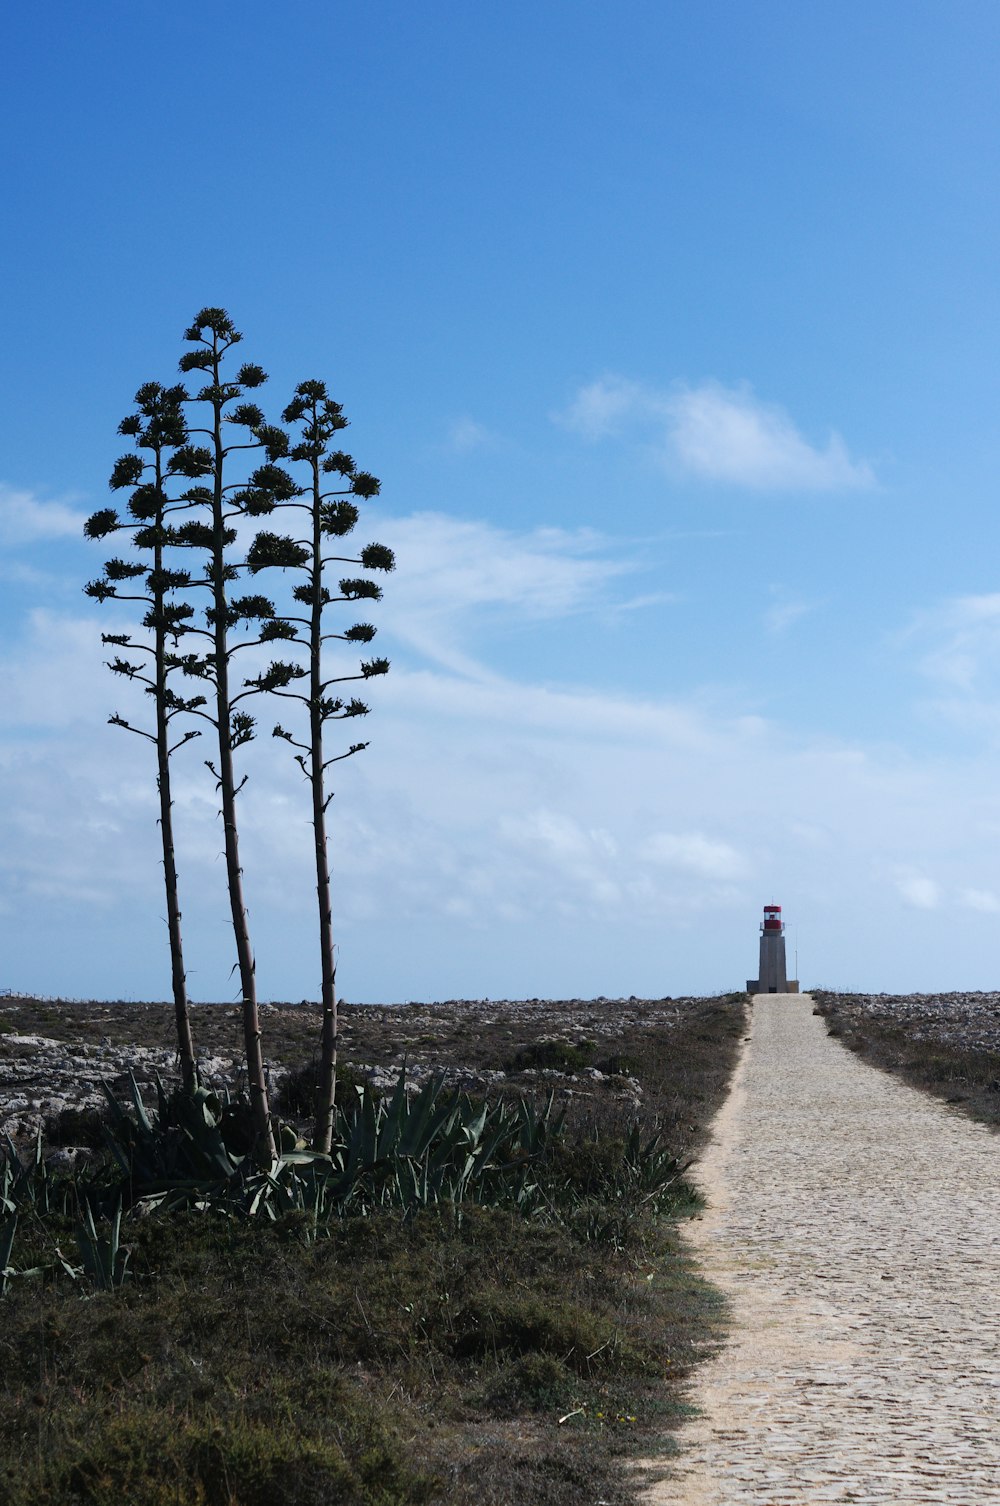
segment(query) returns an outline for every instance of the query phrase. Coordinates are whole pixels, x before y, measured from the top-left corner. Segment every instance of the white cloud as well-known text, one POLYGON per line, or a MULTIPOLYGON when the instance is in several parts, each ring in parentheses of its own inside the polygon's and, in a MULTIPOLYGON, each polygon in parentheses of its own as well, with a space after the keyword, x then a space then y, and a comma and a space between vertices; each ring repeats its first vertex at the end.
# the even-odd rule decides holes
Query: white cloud
POLYGON ((872 487, 876 481, 868 462, 852 459, 842 438, 832 430, 821 445, 805 439, 784 407, 759 399, 747 383, 730 387, 713 380, 658 389, 611 375, 581 388, 557 421, 592 441, 623 433, 629 424, 650 435, 663 458, 672 466, 701 479, 756 490, 837 491, 872 487))
POLYGON ((81 539, 86 514, 79 512, 64 501, 43 501, 30 492, 16 489, 0 484, 0 546, 12 547, 70 537, 81 539))
POLYGON ((531 621, 562 618, 615 605, 611 589, 616 581, 636 568, 631 562, 610 559, 608 541, 588 530, 568 531, 543 527, 519 534, 481 522, 458 519, 441 514, 423 513, 386 521, 378 536, 395 549, 398 563, 379 620, 389 632, 438 663, 474 678, 490 675, 470 657, 465 645, 476 624, 491 614, 531 621))
POLYGON ((797 621, 814 609, 814 604, 803 600, 778 598, 765 612, 764 617, 765 628, 770 634, 779 635, 787 630, 797 621))
POLYGON ((445 448, 456 454, 468 454, 492 445, 496 442, 495 437, 486 426, 470 417, 466 416, 455 421, 450 425, 447 435, 445 448))
POLYGON ((991 678, 1000 676, 1000 593, 987 593, 949 599, 920 614, 898 640, 903 643, 915 642, 921 650, 919 666, 922 673, 952 691, 963 693, 975 693, 991 678))
POLYGON ((651 592, 638 595, 612 604, 608 609, 609 615, 613 616, 645 610, 651 607, 676 603, 681 599, 677 593, 667 592, 651 592))
POLYGON ((649 838, 640 848, 640 856, 648 861, 704 878, 728 880, 745 878, 749 872, 749 866, 744 857, 729 843, 708 838, 699 832, 681 834, 659 833, 649 838))
POLYGON ((622 892, 618 877, 618 843, 608 830, 588 827, 565 810, 540 807, 523 816, 501 816, 497 826, 502 848, 507 847, 508 856, 517 853, 524 865, 541 866, 552 876, 553 892, 562 913, 570 913, 582 903, 586 907, 600 906, 617 908, 621 904, 622 892))
POLYGON ((537 851, 543 851, 558 861, 577 864, 582 861, 605 860, 615 856, 616 846, 613 837, 604 830, 588 830, 564 813, 541 808, 524 817, 501 818, 500 826, 505 833, 537 851))
MULTIPOLYGON (((104 651, 100 642, 100 627, 94 620, 38 608, 27 615, 19 642, 7 642, 0 664, 0 700, 5 728, 68 728, 77 720, 88 720, 108 701, 112 702, 119 691, 103 668, 104 651)), ((120 619, 114 626, 120 631, 122 625, 120 619)))
POLYGON ((1000 900, 994 892, 986 889, 968 888, 961 891, 958 902, 967 909, 986 914, 993 914, 1000 913, 1000 900))
POLYGON ((927 877, 917 874, 901 874, 896 879, 896 888, 905 904, 917 909, 930 910, 938 908, 942 897, 939 885, 927 877))
POLYGON ((627 420, 635 417, 662 412, 662 399, 641 384, 616 376, 609 376, 581 387, 566 410, 552 416, 556 422, 592 441, 619 433, 627 420))
POLYGON ((915 869, 899 868, 893 880, 898 893, 907 906, 920 910, 935 910, 947 905, 982 915, 994 915, 1000 913, 1000 897, 991 889, 983 887, 945 887, 915 869))
MULTIPOLYGON (((992 757, 909 759, 895 751, 820 738, 756 717, 729 716, 716 702, 545 683, 545 621, 604 609, 623 577, 604 540, 542 529, 523 534, 428 515, 389 523, 402 559, 379 620, 390 640, 411 637, 388 678, 373 689, 368 752, 337 767, 331 817, 341 981, 348 998, 682 991, 734 986, 754 970, 760 905, 774 897, 800 926, 801 968, 809 981, 842 982, 841 966, 860 987, 969 986, 992 965, 999 796, 992 757), (516 679, 480 660, 482 624, 503 630, 527 618, 536 626, 540 668, 516 679), (932 970, 939 942, 926 917, 945 906, 964 943, 932 970)), ((154 771, 145 745, 105 725, 106 714, 130 695, 101 668, 100 629, 115 607, 77 616, 37 612, 9 648, 0 693, 5 712, 0 729, 0 907, 6 912, 3 986, 34 986, 45 992, 155 994, 166 986, 154 771)), ((316 992, 309 814, 301 777, 264 717, 261 737, 241 754, 242 857, 263 995, 298 998, 316 992)), ((174 795, 186 938, 195 997, 229 997, 232 990, 220 831, 205 739, 178 756, 174 795)))
MULTIPOLYGON (((423 709, 436 719, 474 719, 495 738, 497 728, 527 729, 555 736, 581 737, 588 743, 630 741, 641 747, 662 740, 691 751, 707 750, 711 743, 706 731, 710 721, 699 707, 681 702, 539 685, 482 673, 475 682, 426 668, 410 672, 394 670, 385 697, 407 715, 423 709)), ((766 725, 759 718, 745 717, 726 720, 727 736, 746 751, 766 739, 766 725)))
POLYGON ((747 385, 731 389, 711 381, 696 387, 682 388, 668 400, 669 442, 683 466, 700 477, 758 489, 837 490, 872 486, 875 477, 867 463, 852 461, 840 436, 832 432, 822 449, 804 439, 783 407, 758 400, 747 385))
POLYGON ((966 735, 983 736, 995 744, 1000 738, 1000 593, 985 593, 947 599, 916 614, 907 628, 894 636, 894 647, 912 657, 912 665, 933 690, 922 704, 922 710, 937 724, 966 735))

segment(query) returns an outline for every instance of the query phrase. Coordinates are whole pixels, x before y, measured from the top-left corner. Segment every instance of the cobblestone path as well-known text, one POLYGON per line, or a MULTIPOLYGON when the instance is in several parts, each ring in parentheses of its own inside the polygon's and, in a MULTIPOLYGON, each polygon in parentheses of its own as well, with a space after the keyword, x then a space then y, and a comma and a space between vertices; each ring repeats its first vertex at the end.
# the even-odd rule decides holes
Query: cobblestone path
POLYGON ((692 1399, 703 1413, 680 1433, 682 1452, 675 1474, 646 1497, 653 1506, 810 1506, 833 1502, 997 1506, 1000 1501, 1000 1137, 863 1063, 828 1036, 807 995, 758 996, 754 1000, 750 1043, 697 1177, 710 1200, 706 1216, 692 1228, 706 1272, 733 1301, 733 1322, 727 1345, 701 1370, 692 1399))

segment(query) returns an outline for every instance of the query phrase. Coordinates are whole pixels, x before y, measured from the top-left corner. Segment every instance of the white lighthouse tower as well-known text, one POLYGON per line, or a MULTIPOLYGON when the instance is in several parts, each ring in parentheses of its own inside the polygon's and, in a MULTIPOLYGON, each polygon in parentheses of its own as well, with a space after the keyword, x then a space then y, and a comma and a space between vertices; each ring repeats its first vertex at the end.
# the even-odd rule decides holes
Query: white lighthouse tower
POLYGON ((772 904, 764 907, 764 919, 760 926, 759 974, 757 978, 747 980, 747 993, 797 993, 799 989, 798 980, 788 980, 787 975, 784 927, 781 917, 781 906, 772 904))

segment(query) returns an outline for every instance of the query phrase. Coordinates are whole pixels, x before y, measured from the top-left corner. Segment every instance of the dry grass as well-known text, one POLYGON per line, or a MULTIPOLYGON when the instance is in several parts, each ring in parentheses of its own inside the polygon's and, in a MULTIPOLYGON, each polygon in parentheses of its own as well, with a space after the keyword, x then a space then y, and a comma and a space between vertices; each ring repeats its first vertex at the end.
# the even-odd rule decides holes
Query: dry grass
MULTIPOLYGON (((613 1238, 572 1223, 528 1221, 509 1211, 443 1208, 405 1221, 395 1214, 331 1222, 328 1238, 303 1248, 295 1222, 243 1224, 215 1215, 152 1216, 130 1224, 133 1277, 120 1292, 84 1298, 57 1276, 15 1281, 0 1311, 0 1499, 10 1503, 248 1506, 394 1506, 423 1502, 462 1506, 575 1506, 598 1499, 619 1506, 635 1499, 624 1461, 657 1452, 684 1409, 684 1384, 720 1319, 719 1299, 693 1271, 670 1221, 608 1215, 613 1238)), ((537 1094, 552 1087, 568 1102, 578 1155, 585 1157, 595 1124, 606 1147, 633 1115, 630 1082, 640 1084, 643 1115, 680 1155, 690 1150, 724 1093, 744 1029, 743 996, 722 999, 609 1005, 432 1007, 347 1011, 351 1060, 358 1064, 410 1062, 508 1073, 500 1091, 537 1094), (575 1075, 525 1077, 523 1053, 553 1061, 552 1039, 570 1046, 562 1068, 614 1066, 603 1082, 575 1075)), ((59 1019, 18 1011, 18 1029, 71 1036, 121 1023, 139 1044, 156 1037, 164 1010, 151 1006, 38 1006, 59 1019)), ((311 1011, 295 1005, 267 1013, 269 1051, 274 1059, 302 1063, 313 1050, 311 1011)), ((53 1237, 72 1248, 72 1232, 24 1219, 14 1264, 51 1261, 53 1237)), ((204 1007, 198 1014, 199 1045, 212 1047, 232 1025, 228 1010, 204 1007)))

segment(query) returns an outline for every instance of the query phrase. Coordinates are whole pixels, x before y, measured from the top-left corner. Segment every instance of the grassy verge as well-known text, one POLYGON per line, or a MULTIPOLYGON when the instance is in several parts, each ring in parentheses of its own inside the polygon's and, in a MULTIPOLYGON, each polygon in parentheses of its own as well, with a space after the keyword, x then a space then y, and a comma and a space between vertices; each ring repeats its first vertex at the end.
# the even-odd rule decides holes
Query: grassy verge
POLYGON ((813 989, 816 1010, 825 1017, 828 1031, 867 1061, 944 1100, 973 1119, 1000 1127, 1000 1041, 997 1037, 994 996, 958 995, 927 996, 847 995, 813 989), (988 998, 991 1018, 984 1025, 981 1018, 983 1000, 988 998))
MULTIPOLYGON (((0 1308, 0 1499, 10 1503, 248 1506, 396 1506, 405 1503, 564 1506, 599 1500, 621 1506, 633 1499, 624 1462, 656 1451, 684 1409, 684 1385, 719 1321, 720 1306, 681 1250, 674 1222, 601 1202, 601 1162, 635 1113, 636 1089, 648 1129, 659 1127, 676 1155, 690 1151, 725 1091, 744 1026, 741 997, 634 1007, 624 1027, 612 1008, 580 1025, 579 1010, 523 1016, 515 1031, 501 1009, 488 1029, 451 1005, 433 1019, 433 1061, 505 1075, 497 1092, 534 1096, 554 1089, 568 1109, 567 1177, 593 1174, 595 1197, 580 1218, 527 1219, 509 1210, 443 1206, 405 1219, 395 1212, 332 1220, 318 1241, 306 1245, 296 1218, 246 1223, 214 1213, 155 1214, 122 1225, 131 1250, 130 1279, 118 1292, 86 1294, 56 1274, 13 1280, 0 1308)), ((405 1011, 354 1011, 354 1071, 398 1056, 405 1011)), ((21 1214, 16 1266, 51 1265, 55 1246, 73 1256, 73 1222, 21 1214)), ((673 1199, 676 1218, 691 1210, 691 1190, 679 1182, 673 1199)))

